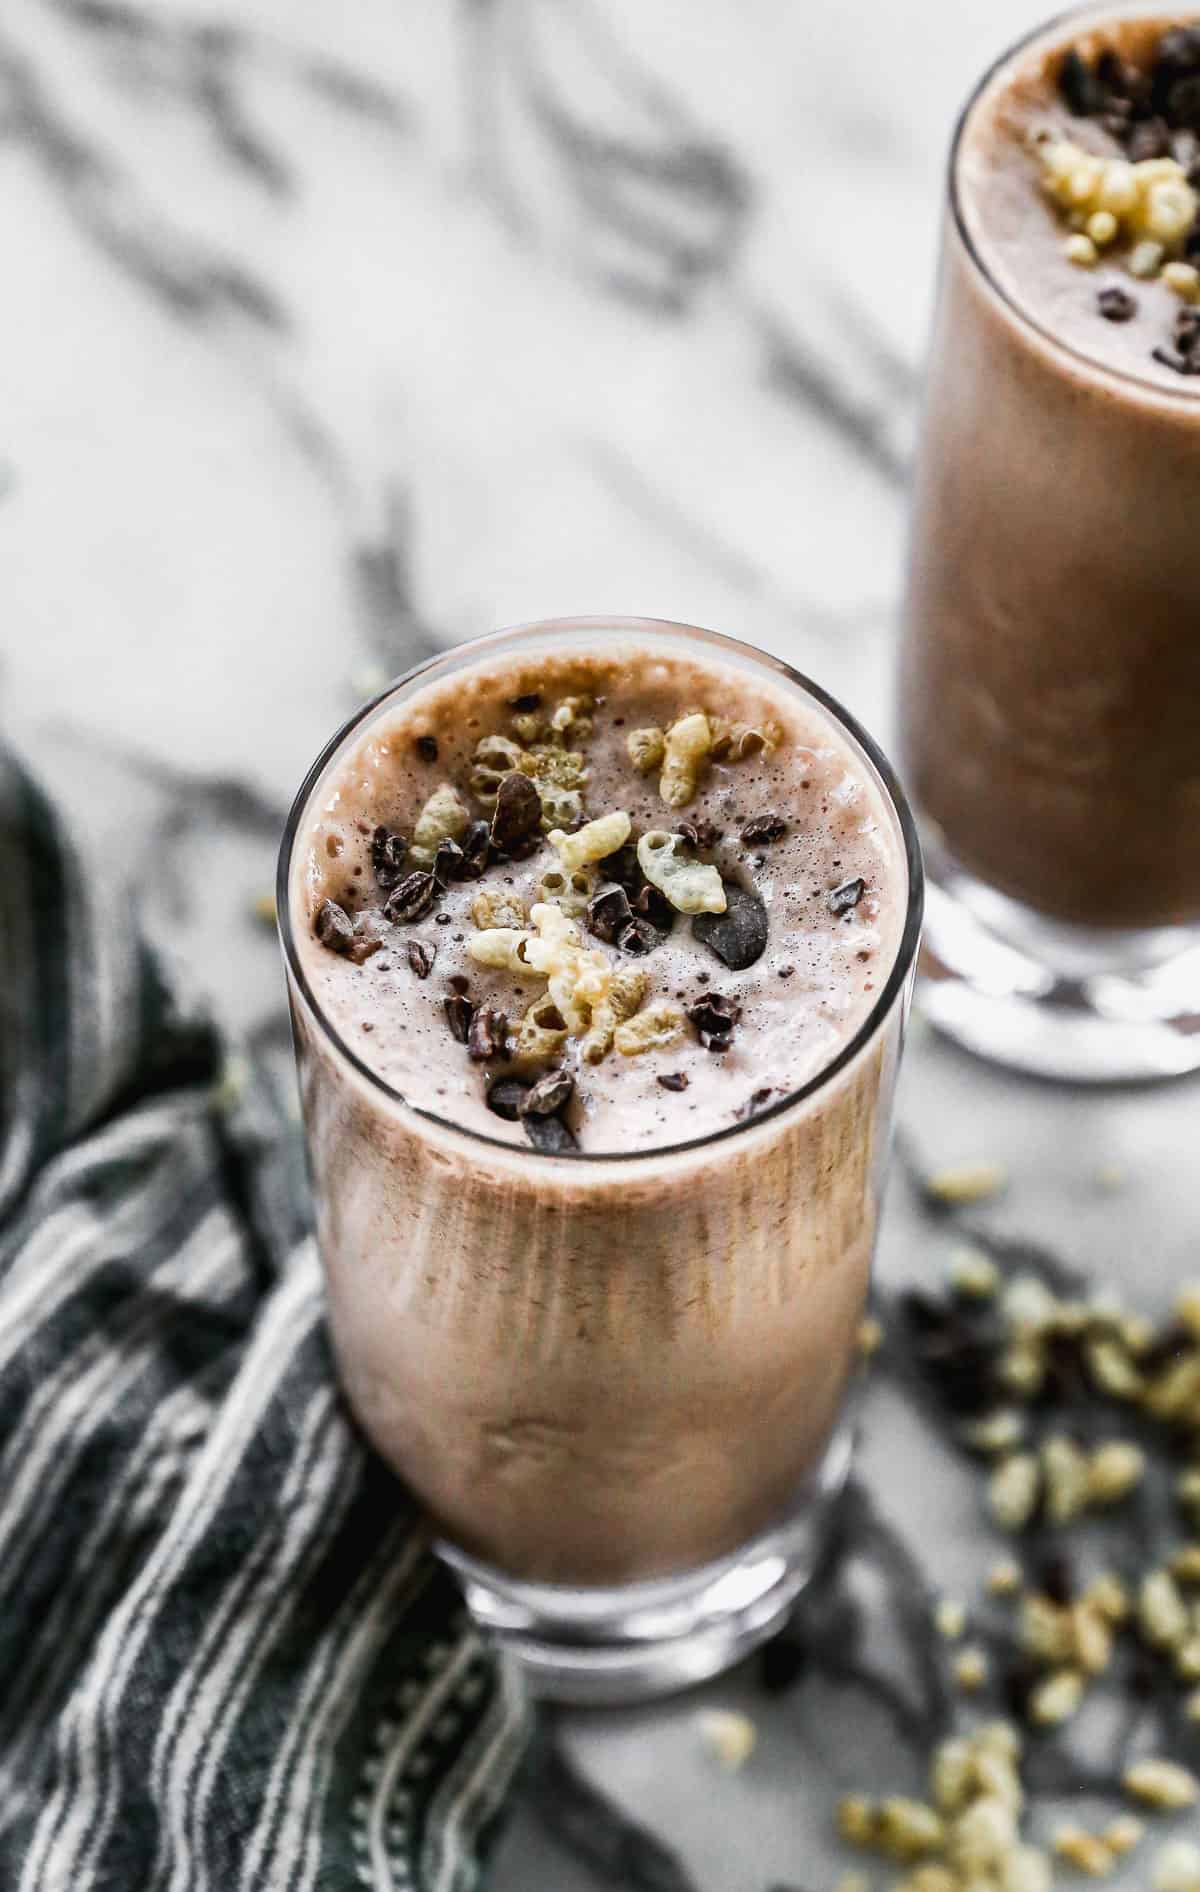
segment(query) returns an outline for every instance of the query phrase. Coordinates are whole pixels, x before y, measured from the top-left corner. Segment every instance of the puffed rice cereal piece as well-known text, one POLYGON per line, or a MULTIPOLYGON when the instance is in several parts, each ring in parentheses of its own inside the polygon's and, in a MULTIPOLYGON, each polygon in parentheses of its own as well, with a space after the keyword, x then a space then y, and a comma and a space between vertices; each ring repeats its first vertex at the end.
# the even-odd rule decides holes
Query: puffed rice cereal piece
POLYGON ((1155 1892, 1200 1892, 1200 1847, 1193 1841, 1176 1837, 1163 1845, 1155 1854, 1151 1870, 1151 1882, 1155 1892))
POLYGON ((1190 1614, 1175 1581, 1167 1569, 1156 1569, 1143 1577, 1139 1590, 1137 1610, 1139 1627, 1145 1639, 1156 1648, 1175 1648, 1187 1639, 1191 1626, 1190 1614))
POLYGON ((1030 1720, 1040 1726, 1057 1726, 1074 1716, 1082 1703, 1084 1691, 1084 1678, 1078 1670, 1064 1669, 1051 1674, 1031 1692, 1028 1711, 1030 1720))
POLYGON ((626 749, 633 767, 640 775, 647 775, 661 768, 665 752, 665 737, 662 728, 651 726, 631 730, 626 738, 626 749))
POLYGON ((1052 1892, 1053 1874, 1050 1859, 1038 1848, 1024 1843, 1014 1847, 998 1867, 1001 1892, 1052 1892))
POLYGON ((505 926, 485 929, 470 937, 466 944, 468 956, 482 966, 529 975, 535 971, 523 957, 523 948, 529 936, 524 928, 505 926))
POLYGON ((579 828, 583 821, 584 809, 582 793, 579 789, 563 788, 549 782, 539 780, 535 783, 542 809, 540 827, 546 835, 555 830, 571 831, 579 828))
POLYGON ((836 1828, 841 1837, 852 1845, 867 1846, 873 1843, 876 1832, 876 1811, 871 1801, 861 1794, 844 1795, 838 1802, 835 1811, 836 1828))
POLYGON ((648 985, 648 977, 644 970, 630 968, 616 972, 612 978, 607 996, 592 1009, 590 1026, 580 1045, 580 1054, 584 1063, 598 1064, 612 1050, 617 1027, 635 1016, 644 1001, 648 985))
POLYGON ((714 1708, 700 1711, 697 1718, 698 1729, 702 1740, 721 1766, 731 1772, 740 1771, 753 1752, 757 1739, 757 1729, 748 1716, 739 1712, 714 1708))
POLYGON ((470 791, 483 806, 494 804, 500 782, 506 774, 515 772, 532 773, 532 759, 511 739, 499 734, 484 736, 476 745, 472 770, 469 779, 470 791))
POLYGON ((1040 1494, 1041 1478, 1037 1459, 1032 1454, 1018 1453, 1004 1459, 992 1475, 988 1487, 988 1502, 994 1521, 1004 1530, 1015 1532, 1025 1527, 1034 1511, 1040 1494))
POLYGON ((591 868, 578 868, 569 873, 560 869, 550 869, 542 877, 539 889, 539 899, 556 905, 570 919, 579 919, 586 910, 596 886, 596 874, 591 868))
POLYGON ((1145 1822, 1132 1815, 1121 1815, 1107 1825, 1101 1835, 1104 1842, 1118 1858, 1126 1856, 1140 1844, 1146 1833, 1145 1822))
POLYGON ((614 1033, 614 1046, 622 1056, 635 1056, 647 1051, 665 1048, 676 1041, 684 1030, 684 1014, 678 1006, 668 1002, 660 1002, 640 1010, 630 1021, 618 1025, 614 1033))
POLYGON ((1086 1876, 1097 1877, 1107 1876, 1114 1869, 1115 1859, 1110 1849, 1100 1837, 1073 1823, 1066 1823, 1057 1828, 1053 1836, 1053 1850, 1057 1856, 1086 1876))
POLYGON ((586 781, 588 773, 582 752, 550 746, 538 745, 528 759, 533 764, 530 771, 538 784, 544 783, 566 789, 580 789, 586 781))
POLYGON ((474 925, 481 930, 509 929, 523 931, 528 927, 528 914, 524 900, 511 889, 481 889, 472 899, 471 912, 474 925))
POLYGON ((951 1860, 963 1873, 986 1872, 999 1865, 1017 1841, 1017 1815, 1006 1802, 993 1795, 985 1795, 978 1798, 953 1821, 950 1831, 948 1849, 951 1860))
POLYGON ((570 835, 557 828, 550 831, 548 839, 558 854, 563 870, 570 871, 603 859, 615 852, 628 840, 631 829, 630 816, 624 811, 613 811, 587 823, 570 835))
POLYGON ((593 726, 592 717, 595 707, 595 700, 589 695, 573 695, 562 699, 556 706, 550 717, 550 727, 560 738, 584 741, 592 734, 593 726))
POLYGON ((578 1037, 587 1031, 593 1008, 609 994, 614 968, 602 951, 582 946, 578 926, 552 903, 540 902, 533 906, 530 918, 534 931, 524 940, 520 954, 526 965, 547 978, 549 993, 563 1014, 569 1032, 578 1037))
POLYGON ((1145 1470, 1145 1454, 1137 1445, 1127 1441, 1113 1440, 1097 1448, 1090 1456, 1087 1478, 1089 1503, 1097 1505, 1115 1504, 1128 1495, 1140 1482, 1145 1470))
POLYGON ((419 864, 432 864, 440 841, 449 839, 457 842, 465 832, 472 818, 452 785, 445 783, 436 788, 424 805, 415 824, 410 851, 410 858, 419 864))
POLYGON ((930 1786, 935 1803, 943 1814, 953 1814, 963 1807, 970 1797, 974 1786, 974 1771, 975 1759, 972 1744, 963 1737, 952 1737, 939 1744, 935 1751, 930 1772, 930 1786))
POLYGON ((550 1063, 561 1053, 569 1035, 565 1019, 549 994, 543 994, 529 1006, 520 1022, 511 1053, 513 1063, 520 1066, 533 1066, 550 1063))
POLYGON ((712 747, 712 732, 708 717, 702 711, 696 711, 675 722, 666 732, 664 756, 659 785, 660 798, 672 808, 682 808, 693 798, 707 765, 712 747))
POLYGON ((683 836, 662 830, 651 830, 640 837, 637 846, 638 863, 647 880, 663 893, 677 911, 688 913, 724 913, 728 902, 720 874, 715 866, 680 856, 678 850, 685 845, 683 836))
POLYGON ((940 1814, 926 1803, 904 1796, 892 1796, 883 1800, 879 1810, 875 1842, 889 1856, 902 1862, 919 1858, 941 1848, 945 1838, 945 1827, 940 1814))
POLYGON ((985 1652, 976 1644, 961 1650, 953 1664, 953 1674, 958 1685, 964 1692, 973 1693, 983 1688, 988 1680, 988 1662, 985 1652))
POLYGON ((1200 1783, 1188 1769, 1167 1759, 1152 1757, 1135 1763, 1128 1768, 1123 1777, 1123 1784, 1127 1792, 1147 1805, 1162 1810, 1182 1810, 1195 1804, 1200 1795, 1200 1783))
POLYGON ((783 738, 783 727, 775 721, 768 721, 760 725, 741 723, 728 724, 723 718, 709 718, 713 730, 713 758, 741 762, 761 753, 769 756, 781 745, 783 738))
POLYGON ((1089 1462, 1086 1454, 1064 1435, 1054 1435, 1045 1441, 1041 1449, 1041 1459, 1047 1516, 1056 1524, 1066 1524, 1081 1514, 1086 1507, 1089 1495, 1089 1462))

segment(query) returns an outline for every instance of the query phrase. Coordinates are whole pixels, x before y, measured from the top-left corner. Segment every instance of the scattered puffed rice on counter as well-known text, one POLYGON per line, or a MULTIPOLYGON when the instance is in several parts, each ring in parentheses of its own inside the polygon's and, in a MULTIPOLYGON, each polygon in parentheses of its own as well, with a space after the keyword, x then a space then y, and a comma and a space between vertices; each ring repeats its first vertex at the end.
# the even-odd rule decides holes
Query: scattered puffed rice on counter
POLYGON ((1003 1191, 1008 1181, 1006 1169, 998 1163, 983 1161, 974 1161, 948 1166, 928 1177, 926 1186, 930 1195, 939 1201, 954 1205, 966 1205, 991 1199, 1003 1191))
POLYGON ((1180 1764, 1161 1758, 1151 1758, 1132 1764, 1123 1775, 1123 1785, 1128 1793, 1148 1806, 1162 1810, 1182 1810, 1195 1804, 1200 1795, 1200 1786, 1194 1774, 1180 1764))
POLYGON ((753 1752, 757 1739, 755 1724, 744 1713, 713 1708, 699 1711, 697 1718, 697 1727, 703 1743, 724 1768, 731 1772, 740 1770, 753 1752))
POLYGON ((957 1640, 964 1634, 967 1624, 967 1610, 960 1600, 950 1597, 942 1597, 936 1605, 934 1621, 939 1634, 944 1638, 951 1641, 957 1640))
POLYGON ((1155 1854, 1151 1869, 1151 1882, 1155 1892, 1200 1892, 1200 1846, 1190 1840, 1178 1838, 1165 1843, 1155 1854))

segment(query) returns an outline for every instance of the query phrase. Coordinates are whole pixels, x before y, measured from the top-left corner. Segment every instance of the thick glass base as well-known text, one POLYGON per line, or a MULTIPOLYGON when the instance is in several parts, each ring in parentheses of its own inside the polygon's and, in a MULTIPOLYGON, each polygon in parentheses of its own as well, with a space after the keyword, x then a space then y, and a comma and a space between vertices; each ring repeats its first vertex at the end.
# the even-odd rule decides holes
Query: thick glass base
POLYGON ((587 1589, 510 1580, 443 1541, 436 1548, 463 1580, 467 1603, 476 1621, 517 1658, 534 1696, 584 1705, 624 1705, 686 1688, 731 1666, 780 1628, 819 1559, 831 1505, 846 1479, 852 1456, 852 1431, 848 1425, 836 1435, 818 1471, 777 1526, 727 1558, 679 1576, 607 1589, 587 1589))
POLYGON ((963 1046, 988 1059, 1042 1077, 1084 1083, 1138 1082, 1178 1076, 1200 1069, 1200 927, 1123 931, 1078 927, 1051 921, 978 881, 958 867, 935 843, 926 846, 927 888, 920 1004, 933 1025, 963 1046))

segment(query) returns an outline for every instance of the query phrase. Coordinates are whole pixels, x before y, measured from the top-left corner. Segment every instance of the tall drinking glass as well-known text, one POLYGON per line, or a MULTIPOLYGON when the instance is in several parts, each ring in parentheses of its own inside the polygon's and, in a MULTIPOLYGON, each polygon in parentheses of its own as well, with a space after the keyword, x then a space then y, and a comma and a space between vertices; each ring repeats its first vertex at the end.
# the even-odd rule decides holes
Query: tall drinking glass
POLYGON ((538 1691, 576 1700, 622 1700, 691 1682, 732 1662, 779 1624, 812 1568, 826 1505, 845 1475, 850 1447, 846 1413, 887 1159, 894 1088, 921 919, 922 875, 914 828, 889 766, 868 736, 819 688, 772 658, 708 632, 645 620, 577 620, 530 626, 456 649, 404 677, 336 734, 299 790, 280 853, 278 902, 332 1335, 344 1385, 365 1430, 432 1512, 442 1555, 461 1575, 474 1616, 514 1648, 538 1691), (418 693, 482 665, 562 650, 571 639, 731 667, 809 712, 853 757, 891 829, 900 943, 863 1026, 811 1080, 749 1121, 647 1152, 546 1156, 448 1121, 422 1095, 402 1095, 373 1071, 319 1005, 301 953, 303 840, 344 757, 418 693))
MULTIPOLYGON (((901 755, 923 835, 930 884, 925 942, 928 1011, 938 1026, 977 1052, 1035 1073, 1083 1081, 1150 1079, 1200 1067, 1200 378, 1161 365, 1179 304, 1161 282, 1141 282, 1114 251, 1089 272, 1063 260, 1068 229, 1039 192, 1035 157, 1006 138, 1005 123, 1041 90, 1062 116, 1054 78, 1068 46, 1092 63, 1111 47, 1136 60, 1181 13, 1131 5, 1070 13, 1021 42, 986 75, 962 114, 954 141, 913 521, 901 674, 901 755)), ((1066 120, 1067 133, 1099 148, 1107 135, 1095 120, 1066 120)))

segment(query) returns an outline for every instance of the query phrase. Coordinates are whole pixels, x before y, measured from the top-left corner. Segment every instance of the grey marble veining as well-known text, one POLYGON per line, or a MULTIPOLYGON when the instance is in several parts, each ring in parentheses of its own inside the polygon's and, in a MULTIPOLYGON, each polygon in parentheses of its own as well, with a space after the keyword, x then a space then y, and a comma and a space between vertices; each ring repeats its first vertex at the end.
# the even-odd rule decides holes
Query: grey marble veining
MULTIPOLYGON (((811 671, 886 737, 894 611, 947 139, 955 110, 977 71, 1042 10, 1028 0, 782 5, 770 0, 363 0, 338 8, 322 0, 7 0, 0 12, 0 388, 0 709, 6 729, 94 822, 97 847, 139 876, 158 932, 239 1032, 277 1037, 281 995, 274 939, 253 918, 290 793, 326 735, 376 683, 427 652, 498 624, 564 611, 636 611, 692 619, 748 637, 811 671)), ((1193 1088, 1085 1097, 1027 1085, 975 1065, 917 1031, 901 1100, 905 1127, 931 1160, 996 1157, 1013 1173, 994 1224, 1053 1242, 1153 1304, 1197 1261, 1193 1088)), ((678 1844, 705 1892, 761 1892, 775 1878, 819 1889, 837 1876, 828 1818, 831 1795, 888 1767, 889 1730, 858 1701, 815 1699, 805 1687, 782 1704, 753 1703, 760 1748, 736 1780, 719 1773, 697 1734, 695 1697, 633 1716, 574 1717, 571 1744, 586 1768, 678 1844)), ((937 1466, 915 1418, 881 1392, 865 1411, 863 1467, 881 1502, 954 1591, 968 1591, 991 1554, 971 1482, 937 1466)), ((590 1882, 519 1815, 491 1874, 495 1892, 586 1892, 590 1882)), ((944 1245, 899 1186, 890 1201, 880 1266, 887 1281, 930 1272, 944 1245)), ((705 1701, 750 1704, 750 1683, 735 1676, 703 1692, 705 1701)))

